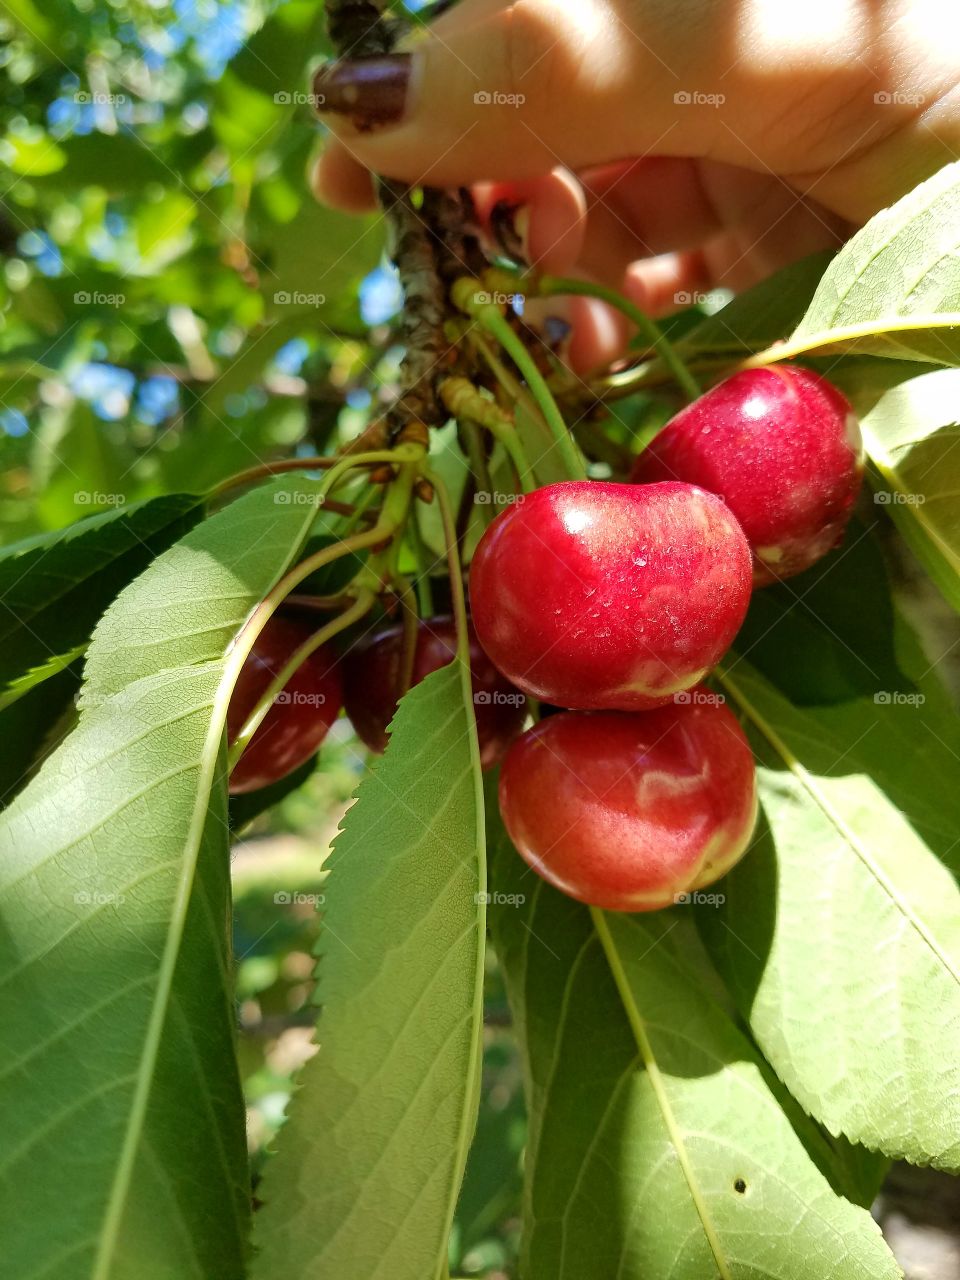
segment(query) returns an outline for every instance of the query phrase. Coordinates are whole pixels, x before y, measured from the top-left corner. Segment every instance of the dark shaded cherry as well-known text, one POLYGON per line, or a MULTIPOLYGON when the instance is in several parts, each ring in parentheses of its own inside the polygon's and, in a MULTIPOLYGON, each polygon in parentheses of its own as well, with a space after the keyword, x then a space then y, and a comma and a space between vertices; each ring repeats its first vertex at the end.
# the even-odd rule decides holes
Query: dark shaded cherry
POLYGON ((722 497, 741 524, 755 555, 755 585, 764 585, 791 576, 810 566, 838 544, 859 492, 863 468, 862 444, 858 423, 848 402, 827 380, 803 368, 785 365, 742 371, 714 387, 672 419, 637 459, 631 478, 636 482, 679 480, 699 485, 722 497))
POLYGON ((702 688, 678 696, 679 703, 640 713, 568 712, 542 721, 510 748, 501 772, 499 798, 504 824, 523 859, 548 882, 569 895, 593 906, 620 911, 652 910, 673 904, 678 895, 695 892, 717 880, 745 854, 754 827, 757 809, 755 767, 750 747, 737 721, 717 696, 702 688))
POLYGON ((584 481, 559 483, 539 489, 497 516, 481 539, 471 565, 470 594, 474 622, 480 642, 500 671, 526 693, 565 708, 635 710, 661 705, 704 678, 730 644, 745 615, 751 590, 751 555, 746 539, 726 505, 713 495, 691 485, 676 483, 642 486, 584 481))
MULTIPOLYGON (((321 646, 299 667, 264 718, 230 775, 229 788, 232 795, 256 790, 274 783, 310 758, 326 736, 342 705, 341 679, 336 655, 328 646, 321 646)), ((275 614, 259 635, 239 677, 230 702, 227 718, 228 741, 232 742, 267 687, 297 649, 315 631, 309 624, 275 614)))
MULTIPOLYGON (((382 754, 387 744, 389 724, 396 710, 402 677, 403 624, 393 624, 356 643, 345 660, 345 709, 359 737, 371 751, 382 754)), ((527 713, 526 698, 500 674, 480 646, 471 627, 470 636, 470 661, 481 762, 485 769, 495 765, 521 730, 527 713)), ((429 674, 452 661, 456 654, 456 628, 452 617, 441 616, 419 621, 411 685, 416 685, 429 674)))

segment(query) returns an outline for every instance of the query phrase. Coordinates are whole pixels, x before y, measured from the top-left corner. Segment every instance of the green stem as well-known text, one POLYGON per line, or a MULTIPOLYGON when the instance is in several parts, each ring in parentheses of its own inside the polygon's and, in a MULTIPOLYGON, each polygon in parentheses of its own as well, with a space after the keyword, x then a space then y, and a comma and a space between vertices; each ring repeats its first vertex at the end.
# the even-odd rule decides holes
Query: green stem
POLYGON ((363 587, 358 593, 356 601, 337 618, 317 631, 295 650, 287 662, 266 688, 258 700, 229 749, 228 764, 231 772, 235 766, 281 691, 306 659, 322 645, 361 618, 369 611, 375 600, 373 592, 363 587))
POLYGON ((537 486, 535 478, 521 441, 512 427, 491 428, 496 440, 501 443, 511 460, 516 471, 521 488, 524 493, 532 493, 537 486))
POLYGON ((457 302, 490 333, 511 358, 523 377, 552 434, 568 472, 576 478, 586 478, 586 470, 582 459, 546 382, 523 343, 495 304, 478 301, 464 289, 457 302))
POLYGON ((596 283, 567 278, 544 276, 539 279, 537 293, 541 296, 575 295, 590 297, 600 300, 618 310, 632 322, 669 369, 689 401, 695 400, 702 393, 699 385, 671 343, 656 324, 646 313, 615 290, 596 283))
POLYGON ((456 521, 447 489, 438 476, 431 473, 427 477, 434 487, 438 500, 443 528, 451 592, 452 608, 457 634, 457 653, 469 673, 470 661, 470 646, 466 602, 456 534, 456 521))
POLYGON ((430 618, 434 613, 432 587, 428 570, 426 566, 429 553, 422 536, 416 507, 414 507, 408 525, 411 547, 417 562, 417 573, 416 590, 420 616, 430 618))

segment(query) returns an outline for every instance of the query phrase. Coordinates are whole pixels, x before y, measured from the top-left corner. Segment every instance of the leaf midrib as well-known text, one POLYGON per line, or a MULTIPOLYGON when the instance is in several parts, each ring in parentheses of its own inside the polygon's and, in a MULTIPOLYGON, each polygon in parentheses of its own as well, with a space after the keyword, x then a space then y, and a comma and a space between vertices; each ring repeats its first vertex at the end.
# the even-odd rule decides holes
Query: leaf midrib
POLYGON ((718 1269, 720 1280, 733 1280, 720 1240, 703 1198, 678 1124, 641 1014, 603 911, 595 907, 589 907, 594 927, 600 939, 632 1030, 671 1143, 674 1149, 704 1233, 718 1269))
POLYGON ((934 937, 908 903, 904 902, 882 870, 848 825, 816 785, 813 777, 754 705, 728 672, 717 668, 716 677, 732 694, 738 703, 781 758, 790 771, 851 850, 859 859, 892 903, 956 983, 960 986, 960 974, 934 937))

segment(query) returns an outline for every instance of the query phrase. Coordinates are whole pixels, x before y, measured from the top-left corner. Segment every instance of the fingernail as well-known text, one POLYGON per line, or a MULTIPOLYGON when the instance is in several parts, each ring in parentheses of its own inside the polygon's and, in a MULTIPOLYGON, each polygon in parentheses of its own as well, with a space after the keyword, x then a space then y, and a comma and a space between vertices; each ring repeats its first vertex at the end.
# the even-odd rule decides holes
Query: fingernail
POLYGON ((314 76, 313 87, 316 109, 321 114, 330 113, 347 117, 358 130, 366 131, 399 123, 405 116, 411 70, 411 54, 392 54, 381 56, 337 60, 320 67, 314 76))

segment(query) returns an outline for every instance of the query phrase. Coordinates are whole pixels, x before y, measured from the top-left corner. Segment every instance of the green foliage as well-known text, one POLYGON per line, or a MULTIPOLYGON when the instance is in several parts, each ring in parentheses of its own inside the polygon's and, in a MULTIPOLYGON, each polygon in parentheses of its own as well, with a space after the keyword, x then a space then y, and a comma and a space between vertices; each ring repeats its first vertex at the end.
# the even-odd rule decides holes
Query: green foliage
POLYGON ((319 975, 321 1049, 304 1070, 276 1156, 268 1165, 259 1195, 266 1202, 257 1217, 255 1276, 373 1276, 389 1255, 393 1274, 417 1280, 446 1274, 447 1237, 476 1115, 479 1084, 486 879, 478 754, 466 670, 455 662, 431 676, 402 699, 386 754, 363 784, 330 858, 319 975))
POLYGON ((121 587, 138 575, 155 555, 183 535, 201 513, 196 496, 174 495, 86 519, 58 532, 7 548, 0 556, 0 709, 10 705, 37 683, 59 672, 83 651, 96 622, 121 587))
POLYGON ((960 163, 948 165, 888 209, 880 212, 842 248, 823 274, 807 312, 787 342, 784 356, 822 350, 865 353, 935 364, 955 364, 960 356, 957 334, 960 329, 960 288, 955 257, 960 240, 960 163))
POLYGON ((12 1274, 187 1276, 242 1273, 249 1196, 234 1042, 229 945, 224 926, 229 909, 228 838, 223 727, 229 693, 224 652, 250 611, 286 566, 310 523, 310 505, 276 504, 273 484, 239 499, 165 552, 107 610, 89 649, 79 724, 0 818, 0 909, 3 918, 0 1011, 6 1050, 1 1088, 8 1138, 0 1174, 6 1265, 12 1274))
POLYGON ((716 1275, 728 1280, 749 1277, 897 1277, 900 1273, 867 1212, 845 1201, 831 1181, 845 1178, 825 1140, 769 1078, 761 1058, 736 1026, 723 993, 698 954, 685 907, 641 917, 593 912, 548 888, 519 861, 501 830, 492 840, 491 882, 502 903, 491 910, 491 921, 526 1056, 530 1132, 526 1160, 524 1276, 532 1280, 599 1280, 667 1275, 697 1280, 716 1275))

